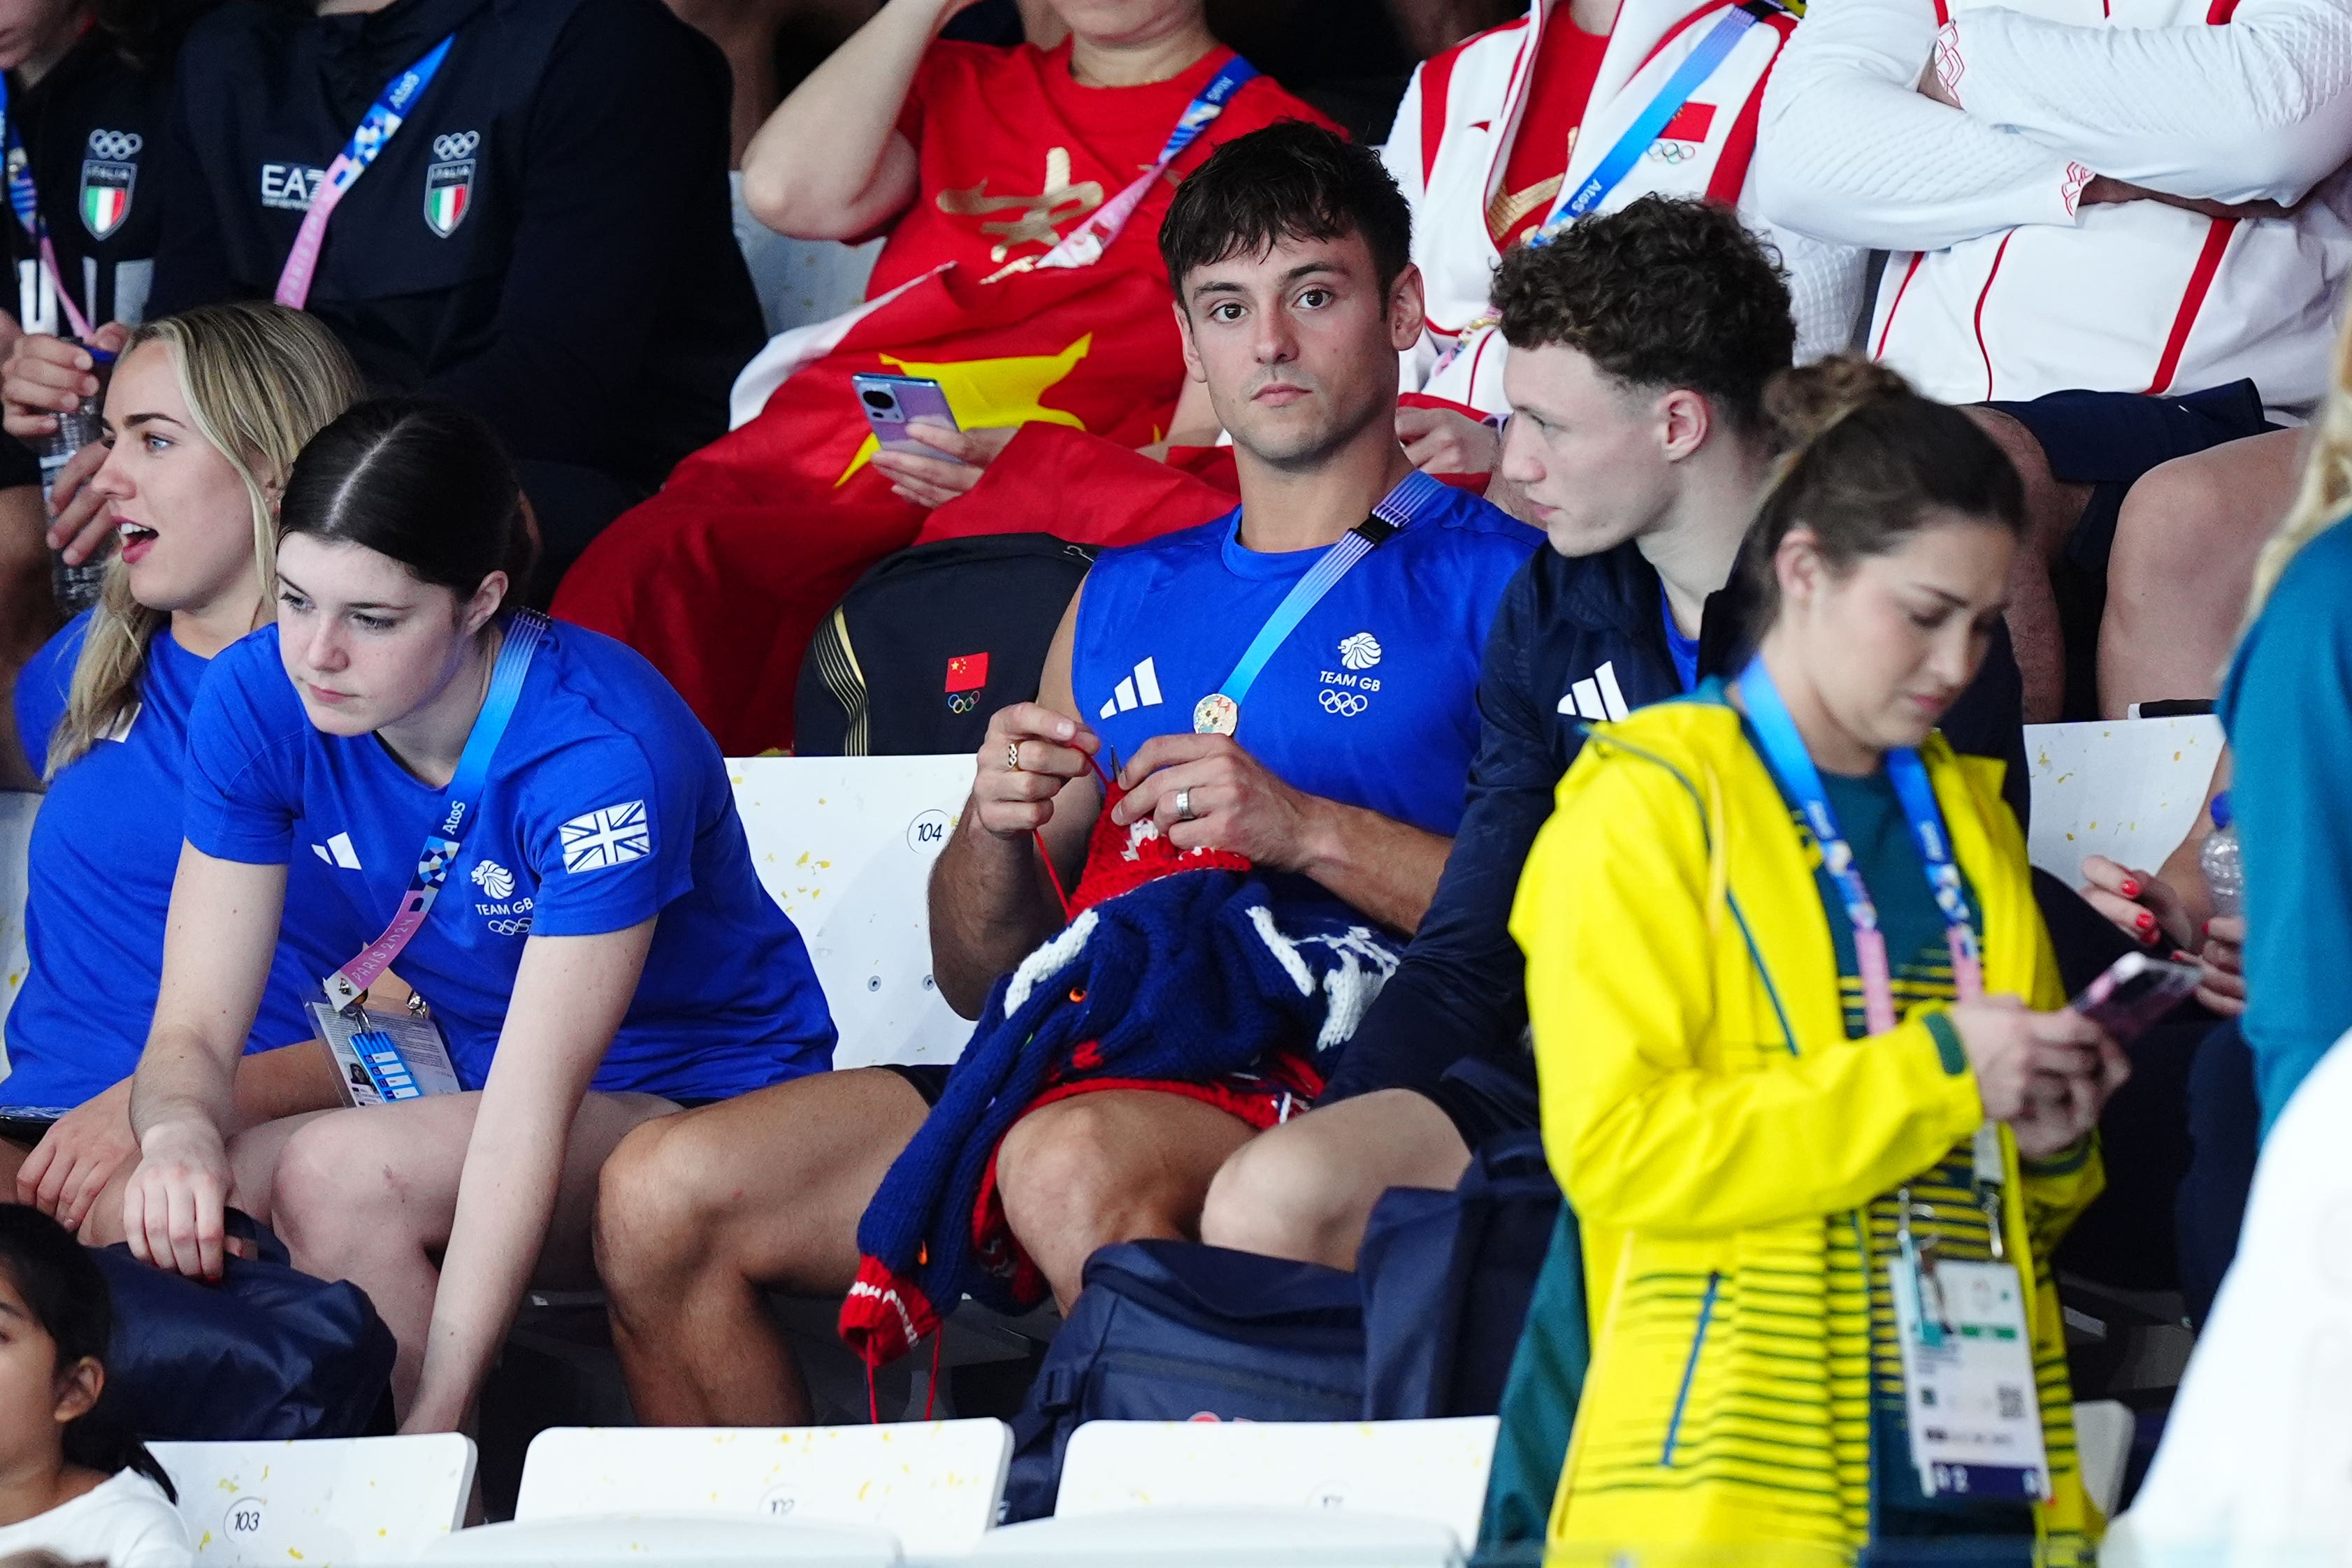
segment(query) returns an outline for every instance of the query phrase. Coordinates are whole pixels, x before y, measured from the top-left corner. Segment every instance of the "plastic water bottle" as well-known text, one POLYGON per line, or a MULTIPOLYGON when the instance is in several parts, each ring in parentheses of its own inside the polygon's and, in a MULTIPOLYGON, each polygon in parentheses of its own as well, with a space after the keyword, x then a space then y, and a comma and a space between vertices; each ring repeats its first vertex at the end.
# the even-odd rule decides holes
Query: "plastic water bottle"
MULTIPOLYGON (((57 416, 57 430, 43 442, 38 454, 42 492, 46 509, 60 470, 84 447, 103 435, 102 406, 105 388, 115 357, 107 350, 90 348, 94 373, 100 382, 100 392, 83 400, 75 411, 57 416)), ((52 561, 52 593, 61 612, 69 618, 96 602, 101 591, 110 541, 102 541, 98 550, 79 565, 68 565, 60 552, 52 561)))
POLYGON ((2215 795, 2210 808, 2214 830, 2200 848, 2200 863, 2215 915, 2233 916, 2241 913, 2243 884, 2239 845, 2227 791, 2215 795))

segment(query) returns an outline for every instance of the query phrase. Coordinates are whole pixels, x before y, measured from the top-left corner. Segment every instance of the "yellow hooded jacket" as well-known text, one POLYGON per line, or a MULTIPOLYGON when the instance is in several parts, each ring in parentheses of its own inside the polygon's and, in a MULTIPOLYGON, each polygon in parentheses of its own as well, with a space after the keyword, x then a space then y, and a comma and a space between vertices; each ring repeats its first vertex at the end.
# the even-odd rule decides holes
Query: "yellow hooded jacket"
MULTIPOLYGON (((1847 1039, 1835 951, 1813 870, 1820 862, 1731 708, 1704 694, 1593 727, 1526 865, 1511 925, 1525 952, 1548 1155, 1583 1226, 1594 1352, 1549 1527, 1554 1545, 1785 1544, 1787 1561, 1836 1561, 1865 1544, 1871 1514, 1869 1293, 1858 1263, 1859 1210, 1941 1159, 1983 1121, 1979 1087, 1948 1023, 1941 1042, 1918 1007, 1889 1035, 1847 1039)), ((2024 1281, 2054 1496, 2035 1512, 2052 1564, 2077 1561, 2098 1525, 2077 1469, 2060 1308, 2047 1273, 2050 1249, 2103 1183, 2095 1148, 2023 1165, 2003 1128, 2005 1239, 2011 1258, 2034 1260, 2024 1281)), ((2062 981, 2032 891, 2022 835, 1999 796, 2000 764, 1957 757, 1934 735, 1921 748, 1957 861, 1976 892, 1988 995, 2016 994, 2038 1010, 2064 1005, 2062 981)))

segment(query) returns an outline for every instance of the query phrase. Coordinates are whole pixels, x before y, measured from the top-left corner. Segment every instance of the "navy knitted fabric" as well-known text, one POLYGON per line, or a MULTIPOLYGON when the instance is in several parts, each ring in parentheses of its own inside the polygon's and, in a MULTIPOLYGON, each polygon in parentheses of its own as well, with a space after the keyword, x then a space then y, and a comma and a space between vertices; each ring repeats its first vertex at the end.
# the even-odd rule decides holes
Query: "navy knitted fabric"
POLYGON ((1005 1132, 1048 1089, 1093 1078, 1206 1082, 1258 1066, 1270 1051, 1289 1047, 1327 1070, 1399 957, 1398 946, 1335 902, 1274 904, 1259 875, 1200 869, 1160 877, 1091 908, 998 983, 936 1107, 887 1176, 859 1225, 860 1278, 843 1311, 843 1335, 876 1366, 906 1353, 939 1321, 933 1302, 951 1306, 966 1291, 1000 1309, 1032 1305, 1013 1295, 1011 1260, 975 1257, 973 1213, 984 1175, 1005 1132))

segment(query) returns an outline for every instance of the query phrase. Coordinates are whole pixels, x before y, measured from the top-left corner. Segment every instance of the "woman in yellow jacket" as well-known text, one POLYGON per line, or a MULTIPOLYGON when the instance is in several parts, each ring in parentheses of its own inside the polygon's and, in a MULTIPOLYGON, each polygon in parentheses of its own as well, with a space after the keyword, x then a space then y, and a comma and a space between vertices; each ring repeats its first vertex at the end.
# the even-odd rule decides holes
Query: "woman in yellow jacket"
POLYGON ((1767 402, 1792 442, 1748 540, 1769 608, 1756 657, 1738 679, 1593 728, 1525 870, 1512 925, 1525 950, 1548 1153, 1583 1227, 1595 1350, 1549 1528, 1553 1547, 1741 1546, 1740 1562, 1832 1563, 1916 1537, 2009 1538, 2013 1560, 2074 1561, 2097 1530, 2077 1475, 2061 1320, 2047 1260, 2064 1227, 2100 1189, 2096 1115, 2126 1070, 2112 1040, 2064 1005, 2018 826, 2001 802, 1998 765, 1954 756, 1932 727, 1972 678, 2000 615, 2023 504, 2015 471, 1968 419, 1860 361, 1835 361, 1784 375, 1767 402))

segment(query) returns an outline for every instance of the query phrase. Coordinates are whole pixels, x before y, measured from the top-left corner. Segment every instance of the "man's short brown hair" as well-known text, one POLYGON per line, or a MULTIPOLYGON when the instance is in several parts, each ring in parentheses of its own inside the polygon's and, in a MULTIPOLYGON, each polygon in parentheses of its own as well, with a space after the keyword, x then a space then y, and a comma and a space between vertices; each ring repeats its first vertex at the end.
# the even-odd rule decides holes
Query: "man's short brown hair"
POLYGON ((1502 334, 1514 350, 1561 345, 1586 355, 1603 373, 1633 386, 1696 390, 1736 424, 1752 430, 1762 423, 1762 394, 1768 380, 1791 364, 1795 337, 1790 295, 1774 254, 1747 230, 1734 211, 1718 204, 1647 194, 1614 213, 1578 220, 1541 246, 1515 246, 1505 256, 1493 290, 1502 334))

